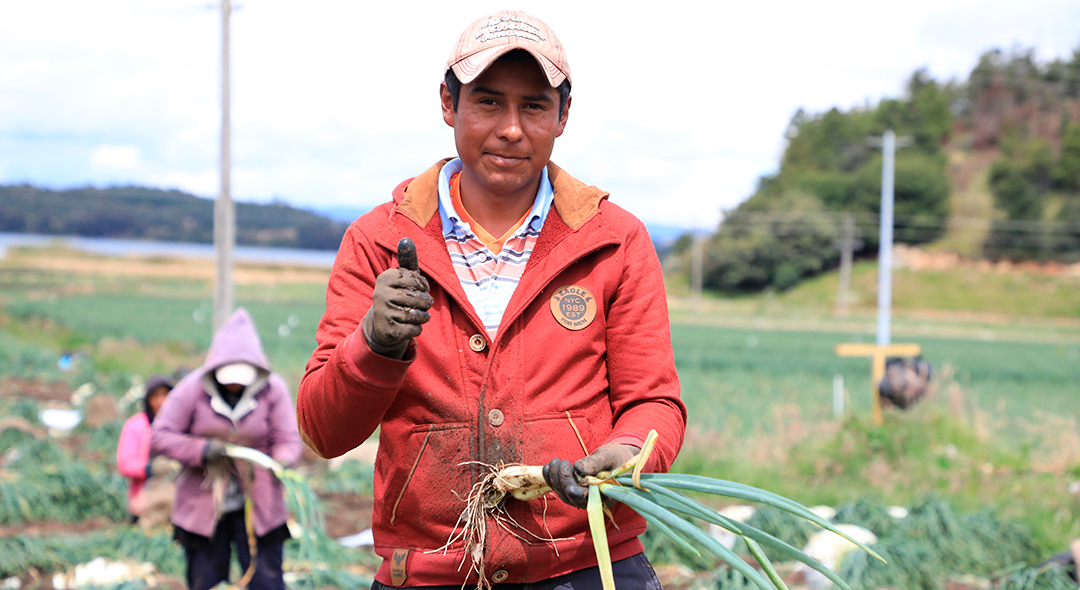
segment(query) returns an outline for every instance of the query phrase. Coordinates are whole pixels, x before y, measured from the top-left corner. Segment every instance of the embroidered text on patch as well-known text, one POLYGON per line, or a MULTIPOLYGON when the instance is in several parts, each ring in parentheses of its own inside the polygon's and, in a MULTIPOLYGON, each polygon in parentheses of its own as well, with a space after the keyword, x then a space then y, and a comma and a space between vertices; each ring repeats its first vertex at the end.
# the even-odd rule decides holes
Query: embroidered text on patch
POLYGON ((568 285, 558 289, 550 299, 550 308, 556 320, 565 328, 576 331, 583 329, 592 323, 595 317, 597 306, 597 302, 591 293, 583 287, 575 285, 568 285))
POLYGON ((493 19, 482 27, 476 37, 477 41, 483 43, 497 39, 512 36, 530 40, 536 43, 541 43, 546 40, 541 34, 539 28, 530 21, 512 16, 503 16, 497 19, 493 19))

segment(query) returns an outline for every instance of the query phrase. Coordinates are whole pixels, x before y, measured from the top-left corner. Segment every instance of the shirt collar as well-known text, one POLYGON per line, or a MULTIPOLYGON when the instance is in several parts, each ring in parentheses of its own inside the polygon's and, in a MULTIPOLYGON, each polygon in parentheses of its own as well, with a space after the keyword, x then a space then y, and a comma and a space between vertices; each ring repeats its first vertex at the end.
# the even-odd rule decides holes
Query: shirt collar
MULTIPOLYGON (((444 237, 453 237, 467 239, 475 236, 468 224, 462 220, 453 205, 449 183, 451 177, 464 169, 460 158, 455 158, 446 163, 441 169, 438 183, 439 209, 443 229, 444 237)), ((515 237, 530 231, 539 232, 544 223, 553 203, 554 194, 546 165, 542 170, 538 192, 531 210, 526 221, 515 233, 515 237)))

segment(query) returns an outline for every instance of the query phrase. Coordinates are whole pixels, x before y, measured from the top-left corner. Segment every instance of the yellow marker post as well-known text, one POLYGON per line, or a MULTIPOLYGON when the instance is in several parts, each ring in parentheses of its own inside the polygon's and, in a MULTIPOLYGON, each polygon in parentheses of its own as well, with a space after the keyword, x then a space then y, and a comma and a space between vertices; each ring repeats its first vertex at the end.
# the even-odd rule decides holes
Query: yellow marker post
POLYGON ((847 343, 836 345, 836 355, 843 357, 871 357, 871 384, 873 423, 879 426, 883 424, 883 416, 880 401, 879 385, 884 375, 886 358, 890 356, 897 357, 913 357, 920 354, 922 348, 917 344, 892 344, 883 346, 869 343, 847 343))

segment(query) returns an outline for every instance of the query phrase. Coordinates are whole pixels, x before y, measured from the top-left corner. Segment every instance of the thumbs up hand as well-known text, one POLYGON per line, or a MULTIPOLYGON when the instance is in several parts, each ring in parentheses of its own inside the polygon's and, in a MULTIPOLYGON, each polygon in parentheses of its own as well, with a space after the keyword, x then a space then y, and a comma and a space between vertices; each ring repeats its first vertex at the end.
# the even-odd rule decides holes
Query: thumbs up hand
POLYGON ((419 271, 415 245, 411 239, 403 238, 398 245, 397 255, 399 267, 386 270, 377 277, 373 295, 373 302, 362 322, 362 331, 372 351, 385 356, 399 359, 403 357, 410 339, 417 337, 421 333, 423 324, 431 319, 428 311, 434 302, 429 293, 429 282, 419 271))

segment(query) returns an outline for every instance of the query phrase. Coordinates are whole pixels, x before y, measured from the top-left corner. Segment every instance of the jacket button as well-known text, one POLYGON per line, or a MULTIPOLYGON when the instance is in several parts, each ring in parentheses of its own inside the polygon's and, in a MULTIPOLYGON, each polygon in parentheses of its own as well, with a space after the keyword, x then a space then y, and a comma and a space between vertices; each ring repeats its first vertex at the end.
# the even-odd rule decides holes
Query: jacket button
POLYGON ((475 334, 470 338, 469 343, 471 349, 476 352, 481 352, 486 348, 487 344, 486 340, 483 335, 479 334, 475 334))
POLYGON ((492 574, 491 582, 497 583, 501 583, 505 581, 510 576, 506 570, 498 570, 492 574))
POLYGON ((504 414, 498 409, 492 409, 488 414, 488 420, 489 424, 496 427, 500 426, 504 421, 504 414))

